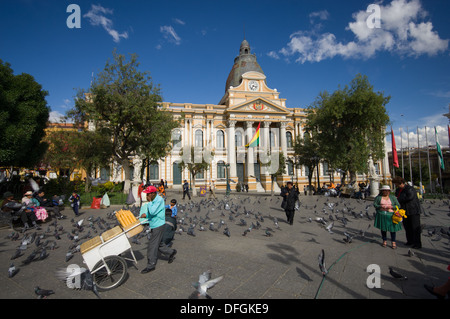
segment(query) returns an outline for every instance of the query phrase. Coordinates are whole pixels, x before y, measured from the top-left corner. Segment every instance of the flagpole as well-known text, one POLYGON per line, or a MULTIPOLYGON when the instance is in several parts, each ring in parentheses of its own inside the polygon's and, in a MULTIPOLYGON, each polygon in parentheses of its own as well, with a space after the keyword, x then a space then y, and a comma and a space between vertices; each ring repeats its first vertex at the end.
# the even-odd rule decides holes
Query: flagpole
MULTIPOLYGON (((393 178, 395 178, 395 160, 394 155, 395 157, 394 150, 395 149, 392 149, 392 153, 393 163, 392 167, 393 169, 393 178)), ((393 142, 395 142, 395 140, 393 130, 391 125, 391 130, 392 135, 391 137, 392 141, 392 145, 392 147, 394 143, 393 142)))
POLYGON ((417 141, 418 145, 419 161, 419 172, 420 176, 419 191, 420 195, 423 195, 422 188, 422 178, 421 161, 421 153, 419 137, 419 129, 417 125, 417 141))
POLYGON ((409 129, 407 126, 407 136, 408 152, 409 161, 410 173, 410 180, 412 187, 414 183, 413 182, 412 169, 411 158, 411 154, 409 140, 409 129))
POLYGON ((440 148, 440 144, 439 144, 437 132, 436 127, 434 127, 435 131, 435 135, 437 152, 439 164, 439 176, 440 180, 441 192, 443 195, 443 190, 442 175, 441 170, 443 163, 443 157, 442 152, 440 148))
POLYGON ((403 140, 402 135, 403 131, 401 127, 400 129, 401 143, 401 150, 402 166, 402 177, 404 180, 404 164, 403 149, 403 140))
POLYGON ((426 139, 427 155, 428 167, 429 173, 430 193, 433 193, 432 185, 431 170, 430 160, 429 147, 427 135, 427 128, 425 125, 425 135, 426 139))

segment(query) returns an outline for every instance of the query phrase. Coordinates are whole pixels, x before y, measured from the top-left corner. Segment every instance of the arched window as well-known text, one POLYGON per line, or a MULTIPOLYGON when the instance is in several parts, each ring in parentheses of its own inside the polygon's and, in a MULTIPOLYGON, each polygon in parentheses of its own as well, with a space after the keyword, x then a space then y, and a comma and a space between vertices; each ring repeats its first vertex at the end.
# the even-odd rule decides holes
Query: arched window
POLYGON ((236 147, 240 147, 243 146, 242 132, 240 131, 236 131, 235 134, 235 145, 236 147))
POLYGON ((222 130, 218 130, 217 132, 216 141, 216 147, 219 149, 225 148, 225 135, 223 131, 222 130))
POLYGON ((172 132, 172 139, 173 147, 176 148, 181 148, 182 146, 182 138, 181 131, 178 129, 177 129, 172 132))
POLYGON ((203 131, 201 130, 197 130, 195 133, 195 147, 203 147, 203 131))
POLYGON ((288 131, 286 133, 286 140, 287 148, 292 148, 293 146, 293 144, 292 133, 288 131))
POLYGON ((226 177, 226 173, 225 168, 226 170, 225 163, 223 161, 219 161, 217 164, 217 177, 218 179, 222 179, 226 177))

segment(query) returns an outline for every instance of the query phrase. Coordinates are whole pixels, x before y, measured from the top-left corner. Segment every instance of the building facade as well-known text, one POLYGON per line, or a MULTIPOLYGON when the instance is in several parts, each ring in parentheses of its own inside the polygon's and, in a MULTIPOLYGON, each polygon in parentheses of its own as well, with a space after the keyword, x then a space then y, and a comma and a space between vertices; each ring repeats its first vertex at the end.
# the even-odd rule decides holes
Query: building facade
MULTIPOLYGON (((190 154, 182 151, 195 147, 195 157, 202 157, 211 164, 208 169, 194 176, 196 187, 207 186, 214 181, 218 189, 225 189, 227 173, 231 181, 231 190, 234 191, 237 184, 248 185, 249 191, 270 192, 272 185, 271 174, 278 170, 278 158, 282 152, 286 161, 286 174, 278 177, 273 186, 276 191, 288 181, 292 181, 302 189, 308 182, 308 173, 306 167, 296 167, 293 146, 297 137, 303 137, 303 127, 306 120, 305 109, 288 107, 286 99, 282 98, 277 90, 269 87, 266 76, 257 61, 256 55, 252 54, 249 43, 245 39, 240 46, 239 55, 235 58, 233 67, 226 81, 225 93, 218 104, 163 103, 161 107, 173 113, 174 118, 180 120, 181 126, 173 131, 173 149, 167 156, 152 164, 145 171, 144 178, 148 177, 149 181, 154 182, 165 180, 170 188, 180 188, 184 180, 191 181, 191 177, 187 169, 180 169, 180 163, 183 159, 196 161, 202 158, 183 158, 182 154, 190 154), (255 135, 259 126, 259 147, 245 147, 255 135)), ((319 166, 320 184, 334 180, 340 181, 339 173, 329 170, 326 162, 321 162, 319 166)), ((375 163, 378 175, 386 179, 390 178, 389 166, 386 155, 385 160, 375 163)), ((134 176, 138 177, 141 170, 141 161, 137 158, 134 162, 134 176)), ((119 167, 111 178, 118 182, 122 175, 119 167)), ((365 175, 358 175, 359 180, 366 180, 365 175)), ((317 177, 315 172, 313 179, 315 183, 317 177)))

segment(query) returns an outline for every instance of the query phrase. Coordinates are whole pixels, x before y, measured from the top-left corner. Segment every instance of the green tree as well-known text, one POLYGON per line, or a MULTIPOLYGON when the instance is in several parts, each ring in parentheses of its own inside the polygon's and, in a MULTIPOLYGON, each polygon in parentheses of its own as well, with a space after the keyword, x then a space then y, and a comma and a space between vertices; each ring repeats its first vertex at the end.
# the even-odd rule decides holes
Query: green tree
POLYGON ((77 131, 70 130, 57 130, 48 132, 44 139, 44 140, 49 146, 41 161, 41 165, 46 166, 52 169, 57 173, 58 177, 60 172, 64 172, 69 176, 79 165, 76 155, 76 148, 74 145, 76 141, 78 133, 77 131))
POLYGON ((162 99, 159 86, 154 86, 149 73, 139 71, 139 63, 135 54, 131 55, 130 61, 126 61, 125 56, 118 54, 114 49, 113 56, 113 61, 108 61, 103 71, 98 74, 92 84, 89 92, 79 90, 74 108, 67 115, 80 123, 88 122, 94 125, 97 131, 101 131, 111 138, 112 154, 113 159, 123 167, 125 175, 125 182, 124 193, 128 192, 131 183, 130 160, 134 155, 144 158, 150 157, 158 159, 165 156, 170 149, 171 131, 179 125, 177 121, 173 119, 172 113, 161 108, 162 99))
POLYGON ((93 169, 98 166, 109 164, 111 161, 111 157, 112 149, 111 140, 108 135, 99 131, 93 131, 85 130, 78 133, 74 142, 76 151, 75 152, 75 156, 78 160, 79 166, 85 170, 87 176, 85 186, 85 192, 89 192, 91 187, 91 182, 89 178, 92 176, 93 169))
POLYGON ((45 130, 49 116, 49 108, 45 99, 48 94, 35 80, 31 75, 24 73, 18 75, 14 75, 9 63, 5 63, 0 59, 0 166, 33 167, 38 164, 46 150, 47 144, 41 140, 45 135, 45 130))
POLYGON ((211 164, 214 153, 206 149, 200 149, 197 147, 190 146, 192 147, 184 147, 180 152, 181 157, 182 155, 182 160, 179 165, 182 170, 186 168, 189 172, 192 183, 193 192, 193 196, 197 196, 197 193, 195 183, 195 177, 198 173, 203 172, 207 170, 211 164))
MULTIPOLYGON (((316 138, 320 146, 320 157, 329 162, 331 166, 349 173, 351 182, 356 181, 356 172, 368 172, 368 160, 371 155, 374 161, 384 158, 384 149, 385 129, 389 122, 389 117, 386 111, 386 106, 391 97, 385 97, 383 93, 373 91, 373 87, 369 82, 367 76, 358 75, 343 89, 339 89, 332 94, 323 91, 309 109, 307 128, 310 132, 317 132, 316 138)), ((342 178, 345 179, 345 173, 342 178)))
POLYGON ((313 189, 312 188, 312 178, 313 174, 318 162, 319 156, 319 145, 316 138, 312 137, 309 132, 305 132, 303 139, 298 137, 294 144, 294 151, 296 162, 297 167, 304 166, 308 168, 308 174, 309 190, 313 189))
POLYGON ((282 176, 282 175, 286 174, 286 159, 283 152, 278 151, 272 152, 274 151, 270 151, 265 154, 260 154, 264 159, 260 164, 268 173, 271 177, 271 196, 275 195, 274 194, 274 184, 278 176, 282 176))

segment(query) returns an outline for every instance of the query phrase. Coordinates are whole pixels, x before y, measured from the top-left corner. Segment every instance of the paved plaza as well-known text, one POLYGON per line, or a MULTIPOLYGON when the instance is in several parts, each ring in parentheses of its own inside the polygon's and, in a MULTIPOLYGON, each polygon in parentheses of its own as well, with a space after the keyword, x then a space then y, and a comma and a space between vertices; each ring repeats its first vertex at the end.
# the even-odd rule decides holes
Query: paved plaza
MULTIPOLYGON (((280 197, 247 193, 233 193, 227 198, 224 193, 217 193, 218 199, 211 201, 204 197, 182 200, 182 192, 167 190, 167 203, 174 197, 179 203, 178 222, 185 221, 177 227, 185 230, 175 235, 173 246, 178 252, 174 262, 169 264, 163 258, 159 259, 156 270, 144 275, 139 272, 146 266, 147 237, 140 237, 138 243, 133 243, 132 248, 138 261, 137 268, 129 261, 126 281, 116 289, 100 293, 101 299, 188 299, 194 290, 192 285, 204 271, 211 270, 212 278, 223 276, 223 280, 208 292, 215 299, 436 299, 423 288, 424 284, 439 285, 447 280, 450 251, 448 235, 442 233, 441 229, 448 230, 450 225, 448 201, 436 200, 424 202, 425 214, 421 220, 424 227, 421 249, 413 250, 414 255, 410 256, 406 247, 404 229, 397 234, 398 249, 382 248, 379 230, 374 228, 372 201, 314 196, 300 196, 302 206, 296 213, 293 225, 286 224, 280 197), (374 264, 380 267, 380 288, 369 288, 367 283, 369 275, 368 266, 374 264), (323 248, 325 255, 325 264, 329 274, 323 277, 318 265, 318 256, 323 248), (406 280, 395 279, 389 273, 389 267, 406 276, 406 280), (187 234, 188 226, 197 220, 193 236, 187 234), (346 243, 344 233, 353 235, 352 243, 346 243), (334 220, 334 225, 329 231, 325 228, 334 220), (230 231, 229 237, 223 233, 226 226, 230 231), (243 235, 252 224, 257 227, 243 235), (217 231, 209 230, 211 222, 213 227, 217 231)), ((20 233, 18 241, 7 238, 13 231, 8 228, 0 231, 0 280, 1 286, 0 299, 35 299, 34 286, 55 291, 48 299, 97 299, 91 291, 71 289, 55 275, 57 271, 73 264, 83 267, 83 259, 79 251, 66 263, 66 254, 73 242, 68 235, 74 227, 71 220, 75 216, 69 207, 62 212, 69 218, 57 222, 58 227, 62 226, 59 240, 54 237, 54 226, 49 226, 55 219, 42 225, 37 234, 46 234, 44 240, 55 240, 58 248, 48 251, 48 257, 43 260, 35 260, 25 266, 24 261, 37 247, 34 243, 24 250, 21 257, 11 260, 24 235, 20 233), (20 271, 12 278, 8 278, 8 268, 12 262, 20 271)), ((80 236, 88 232, 87 219, 101 217, 112 225, 116 220, 109 217, 111 212, 123 208, 115 206, 106 209, 94 210, 84 207, 76 221, 84 219, 86 226, 80 236)), ((24 234, 32 234, 36 230, 30 230, 24 234)))

